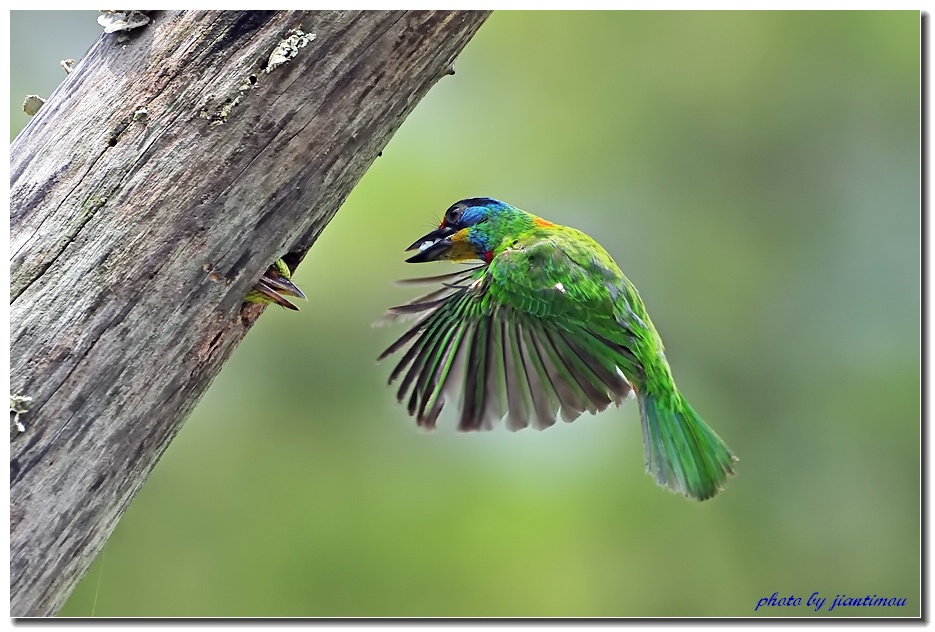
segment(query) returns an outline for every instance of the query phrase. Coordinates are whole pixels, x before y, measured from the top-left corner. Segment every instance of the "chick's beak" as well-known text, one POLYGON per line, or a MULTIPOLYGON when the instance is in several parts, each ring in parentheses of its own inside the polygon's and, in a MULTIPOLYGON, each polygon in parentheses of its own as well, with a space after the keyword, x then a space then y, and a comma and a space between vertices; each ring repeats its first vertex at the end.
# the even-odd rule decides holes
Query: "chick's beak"
POLYGON ((443 226, 418 239, 405 250, 409 251, 418 249, 420 251, 406 260, 406 262, 413 263, 427 262, 437 260, 452 247, 450 236, 459 231, 457 227, 443 226))
POLYGON ((307 300, 306 296, 298 286, 283 274, 273 264, 254 286, 250 294, 256 296, 253 300, 248 296, 247 302, 271 302, 291 310, 296 310, 300 309, 290 302, 286 297, 290 296, 307 300))
POLYGON ((307 298, 303 291, 289 279, 281 276, 264 276, 261 280, 268 286, 280 294, 291 296, 306 300, 307 298))

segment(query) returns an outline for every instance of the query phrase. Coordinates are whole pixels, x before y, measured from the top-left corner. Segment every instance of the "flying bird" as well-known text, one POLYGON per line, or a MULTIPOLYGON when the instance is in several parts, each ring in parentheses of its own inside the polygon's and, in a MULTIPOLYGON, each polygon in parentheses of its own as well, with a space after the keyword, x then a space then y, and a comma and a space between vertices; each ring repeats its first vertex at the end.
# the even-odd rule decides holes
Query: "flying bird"
POLYGON ((380 355, 379 360, 406 349, 390 375, 389 384, 399 381, 397 396, 420 426, 432 429, 447 402, 458 405, 460 431, 487 430, 504 417, 508 429, 548 428, 560 417, 569 423, 585 412, 594 414, 634 396, 640 408, 646 468, 661 486, 701 501, 715 495, 734 472, 735 455, 678 392, 660 338, 637 291, 609 255, 594 239, 576 229, 556 224, 500 201, 482 197, 462 200, 448 208, 439 227, 414 242, 407 250, 418 250, 407 262, 479 260, 480 264, 447 274, 403 281, 408 284, 440 283, 440 287, 408 303, 389 309, 383 320, 418 319, 409 329, 380 355))

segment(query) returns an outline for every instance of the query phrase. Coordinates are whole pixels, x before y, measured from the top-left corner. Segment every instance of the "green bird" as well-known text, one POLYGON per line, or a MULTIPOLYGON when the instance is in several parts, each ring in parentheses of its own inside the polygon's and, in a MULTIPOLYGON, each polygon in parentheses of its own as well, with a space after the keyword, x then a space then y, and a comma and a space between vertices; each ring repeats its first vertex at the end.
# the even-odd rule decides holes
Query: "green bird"
POLYGON ((271 265, 247 295, 244 300, 245 303, 274 303, 285 308, 298 311, 297 307, 285 297, 290 296, 307 300, 305 295, 291 279, 291 272, 284 260, 280 259, 271 265))
POLYGON ((646 467, 660 485, 695 499, 709 499, 723 488, 737 458, 678 392, 662 344, 636 289, 600 244, 579 230, 555 224, 503 202, 488 198, 469 198, 449 207, 439 227, 414 242, 407 250, 419 250, 408 262, 481 260, 482 264, 444 275, 409 280, 403 283, 441 283, 441 287, 407 304, 389 309, 384 320, 418 317, 417 322, 381 354, 380 360, 409 346, 389 377, 390 384, 400 380, 397 396, 420 426, 431 430, 448 400, 457 400, 460 410, 459 431, 487 430, 505 416, 508 429, 547 428, 555 423, 557 414, 570 423, 585 411, 594 414, 635 395, 640 407, 646 467))

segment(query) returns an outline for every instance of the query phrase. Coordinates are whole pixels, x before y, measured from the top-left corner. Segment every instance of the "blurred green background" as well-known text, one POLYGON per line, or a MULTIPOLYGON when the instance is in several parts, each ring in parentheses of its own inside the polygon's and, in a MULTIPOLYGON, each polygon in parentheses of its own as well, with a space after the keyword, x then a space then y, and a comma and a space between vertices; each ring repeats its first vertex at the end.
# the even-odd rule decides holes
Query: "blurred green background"
MULTIPOLYGON (((458 59, 456 76, 442 79, 405 123, 335 217, 295 276, 311 299, 298 314, 270 307, 235 353, 162 459, 68 603, 62 616, 810 616, 809 594, 907 597, 907 607, 838 609, 832 615, 920 615, 920 58, 918 12, 503 12, 494 13, 458 59), (663 337, 680 389, 742 459, 726 493, 702 505, 663 491, 645 474, 636 403, 547 430, 458 435, 444 418, 435 434, 419 432, 384 383, 391 367, 374 359, 401 329, 371 329, 383 310, 414 295, 391 281, 449 269, 406 266, 402 250, 459 198, 490 195, 591 234, 604 245, 639 289, 663 337), (803 597, 802 607, 753 610, 758 600, 775 592, 803 597)), ((12 134, 23 126, 22 95, 48 93, 65 78, 58 60, 81 57, 100 32, 93 13, 12 13, 12 134)))

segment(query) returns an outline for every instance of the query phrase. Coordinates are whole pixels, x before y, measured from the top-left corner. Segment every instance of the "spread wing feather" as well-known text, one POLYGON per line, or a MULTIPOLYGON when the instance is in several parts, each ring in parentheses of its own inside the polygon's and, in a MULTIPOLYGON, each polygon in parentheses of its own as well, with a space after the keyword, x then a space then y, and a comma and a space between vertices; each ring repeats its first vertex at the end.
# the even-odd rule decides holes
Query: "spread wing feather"
POLYGON ((487 430, 504 417, 510 431, 528 427, 543 429, 554 424, 558 414, 569 423, 585 412, 596 413, 626 398, 632 389, 625 376, 641 369, 622 338, 607 335, 607 329, 626 333, 613 320, 609 290, 585 284, 604 282, 550 243, 518 243, 495 258, 489 267, 483 265, 444 275, 414 279, 407 283, 438 283, 442 286, 404 305, 389 309, 383 319, 384 323, 416 317, 417 321, 379 356, 380 360, 407 348, 390 375, 389 383, 399 382, 397 398, 422 427, 433 428, 446 404, 456 400, 459 412, 459 431, 487 430), (562 282, 555 283, 555 269, 559 268, 562 282))

